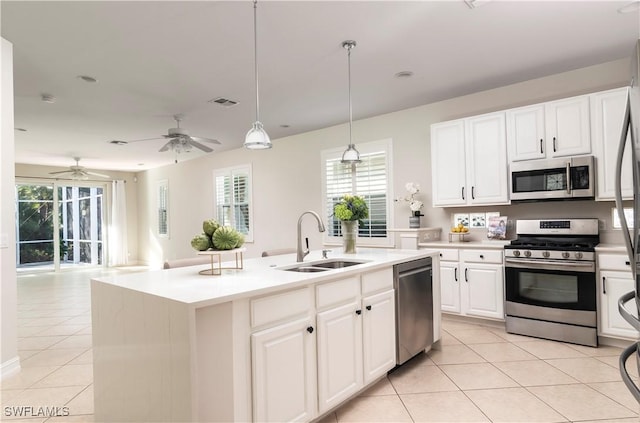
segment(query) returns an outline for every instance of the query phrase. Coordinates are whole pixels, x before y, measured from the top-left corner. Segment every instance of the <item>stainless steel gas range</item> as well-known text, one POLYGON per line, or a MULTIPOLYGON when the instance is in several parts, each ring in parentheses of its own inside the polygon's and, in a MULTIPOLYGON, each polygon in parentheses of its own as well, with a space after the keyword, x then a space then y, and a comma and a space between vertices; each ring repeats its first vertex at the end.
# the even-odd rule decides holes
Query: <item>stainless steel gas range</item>
POLYGON ((596 280, 595 247, 599 243, 598 219, 548 219, 543 220, 518 220, 516 224, 517 239, 505 246, 505 266, 506 328, 507 332, 597 347, 596 280))

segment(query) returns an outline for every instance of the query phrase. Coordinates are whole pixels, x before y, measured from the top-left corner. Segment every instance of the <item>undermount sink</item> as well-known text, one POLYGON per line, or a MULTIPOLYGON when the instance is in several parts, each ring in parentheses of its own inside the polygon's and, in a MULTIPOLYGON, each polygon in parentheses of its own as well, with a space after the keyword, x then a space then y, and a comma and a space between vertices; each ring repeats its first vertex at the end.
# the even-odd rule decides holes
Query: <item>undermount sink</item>
POLYGON ((327 268, 315 267, 304 265, 306 266, 298 266, 289 268, 281 269, 282 270, 307 273, 320 272, 328 270, 327 268))
POLYGON ((339 260, 334 260, 318 263, 312 264, 313 267, 317 267, 321 268, 330 269, 342 268, 360 264, 364 263, 366 262, 360 261, 345 260, 337 259, 339 260))
POLYGON ((338 269, 352 266, 365 263, 369 261, 362 261, 342 259, 330 259, 319 262, 301 263, 295 265, 278 268, 282 270, 295 272, 310 273, 327 271, 333 269, 338 269))

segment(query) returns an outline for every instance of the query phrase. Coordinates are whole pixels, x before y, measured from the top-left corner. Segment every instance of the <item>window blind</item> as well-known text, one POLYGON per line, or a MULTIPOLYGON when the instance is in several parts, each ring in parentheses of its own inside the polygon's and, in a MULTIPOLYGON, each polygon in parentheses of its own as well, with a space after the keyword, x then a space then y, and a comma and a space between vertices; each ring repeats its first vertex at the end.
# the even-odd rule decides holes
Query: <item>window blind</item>
POLYGON ((241 166, 243 167, 222 169, 215 172, 215 180, 216 218, 221 225, 234 227, 237 230, 245 235, 245 241, 252 241, 251 182, 251 170, 249 166, 241 166))

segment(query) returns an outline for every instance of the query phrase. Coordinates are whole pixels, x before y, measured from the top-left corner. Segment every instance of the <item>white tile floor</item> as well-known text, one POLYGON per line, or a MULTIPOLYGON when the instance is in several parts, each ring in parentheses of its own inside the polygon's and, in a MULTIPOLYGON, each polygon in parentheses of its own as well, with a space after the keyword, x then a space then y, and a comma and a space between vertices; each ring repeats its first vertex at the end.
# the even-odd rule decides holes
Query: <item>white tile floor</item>
MULTIPOLYGON (((445 320, 441 349, 419 356, 392 372, 373 387, 324 418, 322 422, 563 422, 567 421, 596 422, 638 422, 639 406, 620 381, 616 363, 621 349, 604 346, 596 349, 508 334, 501 328, 445 320)), ((22 367, 21 373, 2 381, 0 394, 2 407, 0 419, 14 422, 93 422, 93 404, 90 293, 89 280, 92 276, 113 273, 117 270, 84 270, 79 272, 46 273, 18 276, 19 350, 22 367), (37 416, 38 407, 58 407, 59 417, 37 416), (34 406, 28 418, 7 414, 21 406, 34 406)))

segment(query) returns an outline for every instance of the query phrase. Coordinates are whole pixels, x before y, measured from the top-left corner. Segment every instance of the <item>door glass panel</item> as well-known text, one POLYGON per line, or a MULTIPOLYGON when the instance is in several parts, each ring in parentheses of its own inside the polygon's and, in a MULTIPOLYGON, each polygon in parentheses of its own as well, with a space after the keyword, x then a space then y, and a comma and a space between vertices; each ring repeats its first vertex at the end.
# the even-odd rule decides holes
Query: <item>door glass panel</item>
POLYGON ((18 212, 16 237, 17 247, 17 267, 30 267, 36 266, 52 267, 54 262, 53 209, 53 187, 44 185, 17 185, 17 212, 18 212))
POLYGON ((549 169, 526 171, 517 172, 513 174, 513 192, 519 193, 530 192, 556 191, 561 190, 566 190, 567 186, 566 168, 556 168, 554 169, 549 169))
POLYGON ((578 278, 573 275, 549 274, 545 274, 525 272, 519 272, 518 291, 520 297, 542 303, 561 304, 574 303, 578 303, 578 278))

